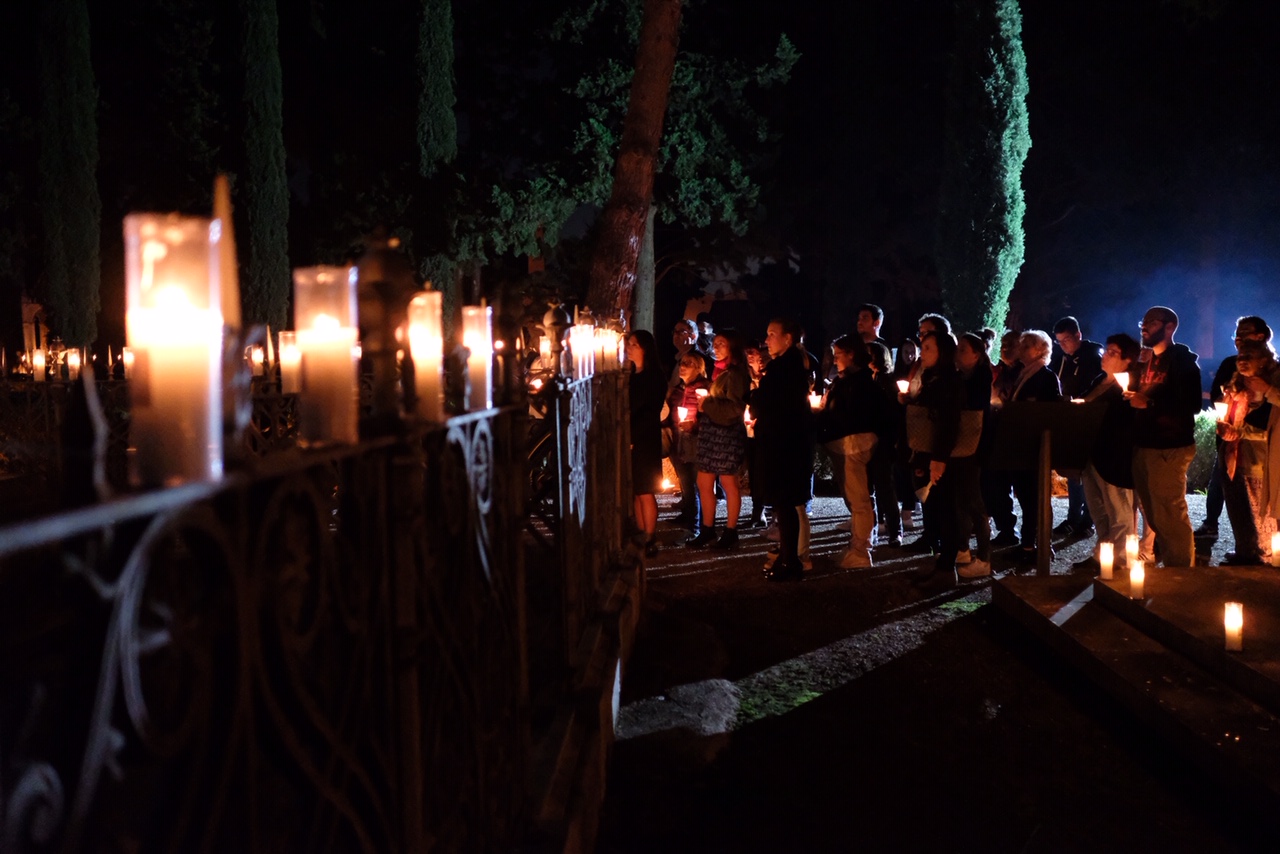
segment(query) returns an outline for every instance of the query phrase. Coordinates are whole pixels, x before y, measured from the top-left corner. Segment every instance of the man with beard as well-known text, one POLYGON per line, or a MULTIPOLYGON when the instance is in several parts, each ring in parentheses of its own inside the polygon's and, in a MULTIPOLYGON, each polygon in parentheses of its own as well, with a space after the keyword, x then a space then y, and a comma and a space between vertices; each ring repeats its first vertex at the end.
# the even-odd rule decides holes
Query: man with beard
POLYGON ((1147 311, 1140 325, 1142 346, 1151 350, 1151 356, 1133 380, 1125 397, 1136 411, 1133 423, 1134 446, 1133 471, 1135 492, 1146 518, 1156 533, 1156 547, 1165 566, 1188 567, 1194 565, 1194 542, 1186 498, 1186 472, 1195 452, 1194 420, 1201 407, 1201 377, 1197 354, 1173 340, 1178 323, 1177 314, 1168 307, 1154 306, 1147 311))

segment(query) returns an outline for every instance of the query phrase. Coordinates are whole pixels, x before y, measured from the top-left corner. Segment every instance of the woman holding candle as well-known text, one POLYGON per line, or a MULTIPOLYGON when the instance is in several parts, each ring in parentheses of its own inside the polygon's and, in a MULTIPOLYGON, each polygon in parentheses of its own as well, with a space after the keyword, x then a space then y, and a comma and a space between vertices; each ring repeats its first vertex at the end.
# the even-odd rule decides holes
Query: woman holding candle
POLYGON ((667 399, 668 416, 665 420, 665 429, 669 429, 672 440, 669 454, 682 494, 680 521, 698 533, 699 513, 697 478, 697 438, 696 423, 701 391, 709 391, 710 383, 705 374, 705 364, 701 355, 692 349, 679 357, 677 382, 671 386, 667 399))
POLYGON ((644 554, 650 558, 658 553, 658 547, 655 537, 657 514, 656 494, 662 479, 661 416, 668 384, 659 364, 656 341, 648 330, 637 330, 628 336, 626 342, 626 356, 632 367, 630 394, 631 461, 636 521, 644 538, 644 554))
MULTIPOLYGON (((757 446, 752 432, 748 430, 746 463, 747 469, 747 481, 751 488, 752 504, 750 516, 747 523, 747 527, 762 526, 765 522, 764 515, 766 508, 755 488, 757 463, 757 446)), ((767 348, 763 343, 746 347, 747 364, 751 377, 751 388, 753 392, 759 385, 765 369, 770 359, 767 348)), ((744 419, 750 425, 750 412, 744 414, 744 419)))
POLYGON ((709 393, 701 398, 697 415, 698 442, 697 451, 698 483, 701 508, 701 531, 685 545, 695 548, 710 545, 718 549, 734 549, 738 543, 737 526, 741 503, 738 475, 746 456, 746 429, 743 417, 751 384, 743 339, 731 330, 724 330, 713 337, 714 369, 709 393), (716 503, 715 488, 717 480, 724 492, 726 501, 726 530, 717 540, 714 526, 716 503))
POLYGON ((964 384, 965 399, 958 445, 964 445, 966 452, 973 432, 977 431, 978 441, 973 453, 954 453, 952 461, 952 475, 956 477, 960 552, 958 574, 963 578, 979 578, 991 575, 991 544, 990 525, 983 498, 981 470, 990 445, 989 413, 993 372, 988 350, 995 337, 995 331, 985 327, 981 331, 964 333, 957 342, 956 361, 964 384), (965 556, 969 549, 970 538, 976 536, 976 548, 966 563, 965 556))
MULTIPOLYGON (((1039 330, 1027 330, 1019 338, 1019 360, 1023 366, 1011 395, 1011 402, 1053 402, 1061 400, 1062 396, 1058 378, 1048 367, 1052 352, 1052 340, 1046 332, 1039 330)), ((1028 563, 1035 563, 1037 551, 1039 488, 1038 478, 1034 471, 1014 472, 1012 478, 1015 495, 1022 511, 1021 548, 1016 554, 1016 559, 1028 563)))
POLYGON ((1268 433, 1274 407, 1266 399, 1267 390, 1280 382, 1280 369, 1270 342, 1243 339, 1238 345, 1235 376, 1223 387, 1223 399, 1227 404, 1227 413, 1218 423, 1218 433, 1222 441, 1217 462, 1226 509, 1235 537, 1235 551, 1226 555, 1223 565, 1258 565, 1270 560, 1272 534, 1276 531, 1276 520, 1267 514, 1266 473, 1268 462, 1268 433))

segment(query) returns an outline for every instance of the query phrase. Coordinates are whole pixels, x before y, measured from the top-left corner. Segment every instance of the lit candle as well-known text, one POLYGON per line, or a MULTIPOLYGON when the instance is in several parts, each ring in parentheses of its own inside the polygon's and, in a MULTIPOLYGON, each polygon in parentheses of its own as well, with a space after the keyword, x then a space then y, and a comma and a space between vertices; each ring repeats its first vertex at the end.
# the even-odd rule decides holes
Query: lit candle
POLYGON ((1274 567, 1280 567, 1280 531, 1272 533, 1271 542, 1271 565, 1274 567))
POLYGON ((540 378, 535 378, 530 382, 531 387, 535 392, 541 389, 543 385, 543 380, 540 378))
POLYGON ((1243 612, 1243 607, 1241 603, 1235 602, 1225 602, 1224 617, 1225 649, 1229 651, 1242 651, 1243 612))
POLYGON ((36 382, 46 382, 46 352, 42 349, 36 349, 32 355, 32 362, 34 378, 36 382))
POLYGON ((910 385, 910 382, 907 380, 899 380, 895 382, 899 393, 904 394, 908 393, 910 385))
POLYGON ((120 360, 123 364, 124 368, 124 374, 127 380, 132 378, 134 369, 135 357, 133 350, 129 347, 125 346, 121 350, 120 360))
POLYGON ((468 411, 479 411, 492 407, 492 369, 493 357, 492 334, 492 308, 483 304, 479 306, 464 306, 463 311, 463 343, 468 351, 467 364, 468 386, 468 411))
POLYGON ((544 369, 550 369, 552 362, 552 355, 551 342, 549 337, 544 335, 541 339, 539 343, 540 366, 544 369))
POLYGON ((1227 402, 1221 401, 1213 403, 1216 415, 1217 421, 1224 421, 1226 417, 1229 406, 1227 402))
POLYGON ((1133 599, 1140 599, 1144 598, 1144 588, 1145 574, 1143 562, 1139 560, 1135 560, 1130 568, 1130 597, 1133 599))
POLYGON ((251 370, 253 376, 263 376, 265 371, 264 364, 264 351, 262 347, 258 345, 254 345, 249 348, 249 353, 248 353, 251 370))
POLYGON ((686 420, 688 416, 689 412, 688 408, 684 406, 678 406, 677 409, 678 420, 682 422, 686 420))
POLYGON ((301 388, 301 353, 297 345, 296 332, 286 330, 280 332, 279 358, 281 377, 281 392, 285 394, 298 394, 301 388))
POLYGON ((809 395, 809 402, 812 410, 816 411, 822 409, 823 397, 821 394, 814 393, 809 395))
POLYGON ((417 411, 421 417, 437 422, 445 420, 443 397, 443 373, 442 291, 425 291, 414 296, 409 305, 408 312, 410 351, 414 367, 415 389, 418 400, 417 411))
POLYGON ((82 364, 82 359, 79 350, 70 350, 67 355, 67 360, 69 379, 74 381, 78 379, 82 364))
POLYGON ((709 389, 703 388, 699 388, 695 390, 696 396, 700 399, 706 398, 709 394, 709 389))
POLYGON ((1125 544, 1126 563, 1131 566, 1137 561, 1140 547, 1140 538, 1135 534, 1126 535, 1125 544))
POLYGON ((1101 542, 1099 548, 1100 578, 1104 580, 1111 580, 1113 577, 1114 553, 1114 545, 1110 542, 1101 542))
POLYGON ((1128 391, 1129 375, 1127 372, 1119 372, 1114 375, 1115 380, 1124 393, 1128 391))
POLYGON ((318 266, 294 270, 294 298, 297 344, 301 357, 301 385, 298 404, 298 436, 303 445, 358 442, 358 400, 356 272, 355 267, 318 266))
POLYGON ((669 478, 663 478, 662 483, 662 491, 668 491, 673 488, 673 484, 669 478))
POLYGON ((131 414, 129 431, 130 477, 135 486, 149 487, 220 478, 223 468, 221 366, 222 328, 219 259, 221 227, 217 220, 176 215, 132 214, 124 219, 126 271, 126 328, 130 354, 124 357, 131 376, 131 414))

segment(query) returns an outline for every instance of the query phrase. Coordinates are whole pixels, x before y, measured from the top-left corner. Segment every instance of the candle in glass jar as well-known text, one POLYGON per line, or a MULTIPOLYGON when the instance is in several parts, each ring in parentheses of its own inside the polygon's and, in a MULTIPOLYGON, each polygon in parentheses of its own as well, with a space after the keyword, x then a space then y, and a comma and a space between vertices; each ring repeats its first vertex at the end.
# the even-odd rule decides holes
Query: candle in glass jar
POLYGON ((683 422, 687 420, 689 413, 689 408, 684 406, 677 406, 677 414, 679 422, 683 422))
POLYGON ((356 267, 318 266, 294 270, 294 298, 297 344, 301 358, 301 384, 298 403, 298 432, 300 444, 312 446, 333 443, 354 443, 358 441, 358 379, 356 285, 356 267))
POLYGON ((297 344, 296 335, 294 331, 285 330, 280 332, 279 360, 281 379, 281 393, 286 394, 298 394, 301 386, 301 354, 297 344))
POLYGON ((815 411, 822 409, 823 395, 816 393, 809 394, 809 401, 811 409, 815 411))
POLYGON ((1111 580, 1113 577, 1114 555, 1114 545, 1110 542, 1103 542, 1099 544, 1099 550, 1100 578, 1104 580, 1111 580))
POLYGON ((34 380, 37 382, 42 382, 46 381, 46 355, 44 349, 38 349, 33 352, 31 361, 33 369, 34 380))
POLYGON ((1219 401, 1214 403, 1215 414, 1218 421, 1224 421, 1227 415, 1228 409, 1229 407, 1227 403, 1223 401, 1219 401))
POLYGON ((1138 560, 1140 545, 1140 540, 1137 534, 1131 534, 1126 536, 1125 541, 1125 548, 1126 564, 1132 566, 1134 562, 1138 560))
POLYGON ((899 380, 895 382, 899 393, 904 394, 908 393, 910 385, 910 382, 907 380, 899 380))
POLYGON ((418 415, 432 421, 443 421, 445 417, 443 399, 443 372, 442 292, 438 291, 425 291, 414 296, 409 305, 408 313, 410 351, 413 362, 418 415))
POLYGON ((130 481, 136 486, 153 487, 221 477, 223 464, 222 431, 221 354, 223 325, 218 261, 222 227, 217 220, 168 214, 131 214, 124 219, 126 271, 126 327, 129 344, 126 366, 131 378, 131 414, 129 430, 130 481))
POLYGON ((126 379, 132 379, 135 360, 134 351, 130 348, 126 346, 121 348, 120 360, 123 365, 124 374, 126 379))
POLYGON ((544 335, 539 342, 539 349, 540 365, 544 370, 550 368, 552 363, 552 354, 550 338, 544 335))
POLYGON ((492 407, 492 369, 493 357, 492 334, 492 308, 483 304, 479 306, 463 306, 463 343, 468 351, 467 364, 468 388, 468 411, 479 411, 492 407))
POLYGON ((1140 560, 1135 560, 1130 568, 1130 598, 1135 599, 1144 599, 1144 588, 1145 576, 1144 563, 1140 560))
POLYGON ((1128 391, 1129 375, 1127 372, 1119 372, 1114 375, 1114 377, 1117 383, 1123 391, 1128 391))
POLYGON ((1224 612, 1225 650, 1230 651, 1242 651, 1243 607, 1241 603, 1235 602, 1226 602, 1224 612))
POLYGON ((249 348, 249 362, 253 376, 263 376, 265 372, 265 359, 263 347, 259 345, 254 345, 249 348))
POLYGON ((68 369, 69 379, 74 381, 78 379, 82 365, 82 359, 79 350, 70 350, 66 357, 68 369))

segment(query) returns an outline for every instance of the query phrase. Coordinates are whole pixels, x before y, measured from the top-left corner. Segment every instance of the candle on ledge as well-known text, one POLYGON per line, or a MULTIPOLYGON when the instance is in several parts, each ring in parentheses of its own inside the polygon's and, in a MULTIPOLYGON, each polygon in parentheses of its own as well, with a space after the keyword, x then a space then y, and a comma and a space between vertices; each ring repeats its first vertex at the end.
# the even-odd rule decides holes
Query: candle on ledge
POLYGON ((1145 576, 1144 563, 1140 560, 1135 560, 1130 568, 1130 598, 1135 599, 1144 599, 1144 588, 1145 576))
POLYGON ((358 384, 356 271, 354 267, 318 266, 294 270, 294 298, 297 344, 301 358, 301 384, 298 403, 298 436, 303 445, 358 442, 358 384))
POLYGON ((1224 617, 1225 649, 1229 651, 1242 651, 1243 607, 1241 603, 1235 602, 1225 602, 1224 617))
POLYGON ((121 350, 120 360, 123 365, 124 373, 126 379, 131 379, 133 376, 135 357, 133 350, 129 347, 125 346, 121 350))
POLYGON ((492 372, 493 356, 492 333, 492 308, 483 304, 479 306, 463 306, 463 345, 468 349, 467 365, 468 387, 467 405, 468 411, 479 411, 492 407, 492 372))
POLYGON ((73 381, 78 379, 82 365, 82 359, 79 350, 70 350, 66 356, 68 369, 69 379, 73 381))
POLYGON ((1271 541, 1271 565, 1274 567, 1280 567, 1280 530, 1272 534, 1271 541))
POLYGON ((540 367, 545 370, 550 368, 552 363, 552 355, 551 342, 549 337, 544 335, 539 342, 539 347, 540 367))
POLYGON ((279 358, 281 379, 281 393, 286 394, 298 394, 301 387, 301 353, 297 345, 296 332, 285 330, 280 332, 279 358))
POLYGON ((1214 402, 1214 407, 1217 421, 1221 421, 1225 420, 1229 406, 1226 402, 1222 401, 1214 402))
POLYGON ((263 376, 265 372, 265 360, 263 347, 259 345, 254 345, 249 348, 248 358, 251 369, 252 376, 263 376))
POLYGON ((37 382, 46 382, 46 352, 42 349, 38 349, 33 352, 31 361, 33 369, 34 380, 37 382))
POLYGON ((1137 534, 1131 534, 1126 536, 1125 543, 1125 548, 1126 564, 1132 566, 1138 558, 1140 546, 1140 540, 1137 534))
POLYGON ((1126 372, 1119 372, 1114 375, 1114 377, 1117 383, 1125 393, 1128 391, 1129 381, 1129 374, 1126 372))
POLYGON ((445 417, 443 399, 443 371, 442 293, 438 291, 425 291, 414 296, 409 305, 408 312, 410 352, 414 367, 415 387, 417 398, 417 413, 422 417, 432 421, 443 421, 445 417))
POLYGON ((895 382, 899 393, 904 394, 908 393, 910 385, 910 382, 907 380, 899 380, 895 382))
POLYGON ((220 478, 223 470, 221 364, 223 319, 221 309, 219 259, 221 227, 217 220, 168 214, 131 214, 124 219, 126 274, 126 330, 129 346, 124 358, 131 385, 131 414, 129 430, 130 480, 136 486, 149 487, 220 478))
POLYGON ((1103 542, 1099 544, 1099 550, 1100 578, 1103 580, 1109 580, 1113 579, 1114 554, 1114 545, 1110 542, 1103 542))

